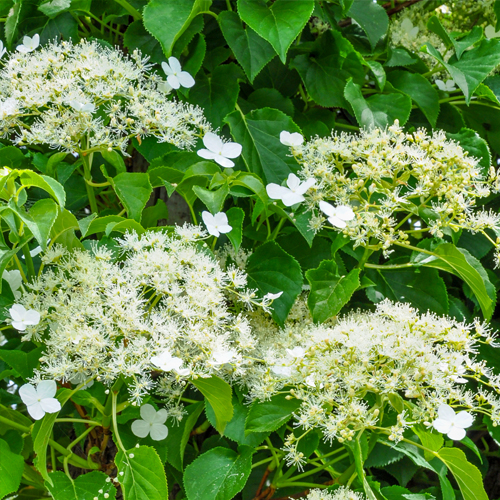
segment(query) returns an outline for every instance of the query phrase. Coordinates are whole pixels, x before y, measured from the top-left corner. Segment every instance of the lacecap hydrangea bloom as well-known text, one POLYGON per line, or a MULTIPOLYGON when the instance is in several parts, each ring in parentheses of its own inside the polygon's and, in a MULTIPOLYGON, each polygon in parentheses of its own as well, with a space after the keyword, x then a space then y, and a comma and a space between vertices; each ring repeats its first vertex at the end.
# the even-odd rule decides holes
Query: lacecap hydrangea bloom
MULTIPOLYGON (((300 298, 282 330, 257 312, 251 314, 251 323, 257 340, 256 359, 260 359, 245 374, 250 399, 260 401, 267 400, 279 393, 300 401, 300 407, 294 412, 295 426, 307 430, 314 428, 321 430, 325 440, 342 442, 353 439, 360 431, 374 429, 387 435, 389 440, 399 442, 406 428, 419 424, 431 427, 444 404, 458 411, 470 411, 472 417, 478 413, 489 415, 496 426, 500 421, 500 378, 483 362, 475 359, 478 343, 494 344, 494 338, 486 326, 478 323, 469 325, 430 313, 420 314, 407 304, 393 303, 387 300, 379 303, 375 312, 354 312, 336 321, 332 319, 323 324, 313 324, 305 300, 300 298), (464 383, 470 380, 477 381, 478 389, 473 394, 464 383), (389 421, 381 418, 383 414, 392 416, 389 421)), ((291 433, 285 443, 288 463, 301 466, 301 455, 297 447, 300 439, 291 433)))
POLYGON ((92 251, 76 250, 69 253, 60 247, 47 251, 42 259, 47 269, 38 280, 25 286, 27 290, 20 300, 21 304, 40 313, 40 323, 26 327, 23 340, 42 340, 47 347, 33 381, 48 379, 81 383, 94 377, 108 385, 121 376, 126 379, 132 401, 139 403, 144 395, 153 392, 179 397, 185 387, 185 381, 192 377, 207 377, 214 374, 229 381, 241 379, 247 368, 248 359, 244 356, 254 348, 255 343, 248 320, 243 315, 245 300, 257 306, 268 303, 254 299, 254 293, 246 288, 246 274, 233 266, 224 271, 201 241, 208 234, 198 227, 185 225, 169 235, 163 232, 129 233, 119 240, 116 253, 103 246, 94 246, 92 251))
POLYGON ((129 56, 117 49, 107 47, 96 41, 83 40, 76 45, 69 41, 53 42, 29 52, 13 52, 4 57, 0 75, 0 135, 19 145, 46 145, 69 152, 108 150, 120 150, 124 155, 131 137, 142 138, 153 135, 160 142, 172 143, 181 148, 193 146, 199 136, 211 129, 200 108, 176 101, 169 94, 172 89, 161 76, 154 71, 145 56, 135 49, 129 56))
POLYGON ((333 491, 327 491, 318 489, 314 489, 310 491, 306 497, 303 497, 303 500, 365 500, 365 496, 361 493, 357 493, 345 487, 341 487, 333 491))
POLYGON ((306 206, 312 211, 310 225, 315 231, 332 226, 327 219, 329 212, 323 203, 330 203, 349 215, 342 218, 342 224, 333 224, 357 245, 367 246, 387 252, 393 244, 407 244, 410 234, 427 233, 443 238, 444 231, 455 232, 463 229, 481 233, 497 248, 498 244, 485 231, 500 228, 500 214, 474 209, 478 199, 498 191, 498 173, 491 167, 486 173, 477 159, 469 155, 456 141, 448 139, 443 131, 435 131, 431 135, 422 129, 411 134, 404 132, 397 122, 387 129, 362 130, 359 135, 344 133, 327 138, 315 138, 301 145, 292 146, 291 150, 301 167, 297 175, 304 180, 315 179, 315 184, 304 194, 306 206))

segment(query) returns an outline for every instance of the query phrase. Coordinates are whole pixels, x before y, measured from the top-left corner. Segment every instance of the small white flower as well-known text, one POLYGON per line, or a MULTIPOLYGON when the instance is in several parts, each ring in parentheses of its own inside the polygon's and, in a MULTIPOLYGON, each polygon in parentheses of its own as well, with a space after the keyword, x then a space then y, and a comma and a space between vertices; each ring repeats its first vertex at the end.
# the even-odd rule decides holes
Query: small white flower
POLYGON ((272 368, 271 366, 271 371, 277 375, 284 378, 285 377, 290 377, 292 369, 288 366, 273 366, 272 368))
POLYGON ((14 295, 15 299, 19 299, 21 297, 21 293, 19 290, 22 284, 22 279, 21 274, 19 270, 15 270, 7 271, 7 270, 3 272, 2 278, 8 282, 11 289, 14 295))
POLYGON ((10 315, 12 319, 12 326, 16 329, 20 331, 24 331, 27 326, 33 325, 37 325, 40 320, 40 312, 33 310, 26 310, 24 306, 19 304, 14 304, 9 310, 10 315))
POLYGON ((47 413, 55 413, 61 410, 61 403, 54 397, 57 391, 57 386, 55 381, 51 380, 45 380, 40 382, 39 382, 36 388, 31 384, 25 384, 19 388, 19 395, 27 407, 28 412, 34 420, 40 420, 47 413))
POLYGON ((299 346, 297 346, 292 349, 288 349, 287 347, 286 351, 288 355, 294 358, 303 358, 305 354, 305 349, 299 346))
POLYGON ((446 92, 450 92, 456 90, 456 88, 455 83, 453 79, 450 79, 445 82, 439 79, 436 79, 435 82, 438 88, 443 91, 446 92))
POLYGON ((496 31, 494 26, 490 25, 488 25, 484 30, 484 34, 487 39, 500 38, 500 31, 496 31))
POLYGON ((168 412, 164 409, 156 411, 153 406, 149 404, 145 404, 140 409, 140 414, 143 420, 136 420, 133 422, 131 427, 133 434, 140 438, 144 438, 150 435, 152 440, 159 441, 165 439, 168 434, 168 428, 164 424, 168 416, 168 412))
POLYGON ((179 89, 181 86, 186 88, 190 88, 194 86, 195 81, 191 75, 187 72, 182 70, 181 65, 178 59, 174 57, 170 57, 168 60, 168 63, 162 61, 162 68, 167 76, 167 81, 170 86, 174 89, 179 89))
POLYGON ((449 405, 441 404, 438 409, 438 414, 439 416, 432 424, 437 431, 447 435, 449 439, 460 441, 465 437, 466 433, 465 429, 469 427, 473 424, 474 419, 472 415, 466 411, 462 411, 457 414, 455 412, 449 405))
POLYGON ((215 366, 221 365, 229 363, 234 360, 236 352, 229 350, 227 351, 217 351, 212 353, 212 361, 211 363, 215 366))
POLYGON ((417 36, 419 31, 418 27, 413 25, 412 21, 408 18, 406 18, 402 21, 401 26, 402 30, 405 32, 410 40, 414 40, 417 36))
POLYGON ((305 201, 303 194, 306 193, 309 188, 315 185, 315 179, 310 178, 303 182, 294 174, 290 173, 286 182, 288 187, 281 186, 272 182, 266 186, 267 195, 272 199, 280 199, 285 206, 289 207, 298 203, 305 201))
POLYGON ((265 300, 272 301, 279 298, 283 293, 283 291, 273 294, 274 293, 268 293, 264 295, 263 299, 265 300))
POLYGON ((13 116, 19 112, 19 104, 17 100, 13 97, 9 97, 4 101, 0 101, 0 119, 4 119, 9 116, 13 116))
POLYGON ((282 131, 280 134, 280 141, 283 145, 291 147, 296 146, 300 146, 304 141, 304 140, 303 136, 299 133, 295 132, 296 133, 290 133, 286 131, 282 131))
POLYGON ((328 221, 334 226, 341 229, 346 227, 346 221, 349 221, 353 219, 355 215, 352 209, 348 206, 342 205, 335 207, 323 201, 320 201, 319 206, 322 212, 328 217, 328 221))
MULTIPOLYGON (((313 374, 308 375, 305 380, 306 385, 307 385, 312 388, 316 388, 316 384, 315 375, 313 374)), ((324 384, 322 383, 320 383, 319 387, 321 390, 324 386, 324 384)))
POLYGON ((158 356, 153 356, 151 359, 152 364, 164 371, 174 371, 180 375, 185 376, 190 374, 190 369, 182 369, 180 368, 183 363, 183 360, 177 357, 173 357, 169 351, 165 351, 158 356))
POLYGON ((4 54, 5 54, 7 49, 4 46, 2 41, 0 39, 0 58, 2 58, 4 54))
POLYGON ((233 142, 224 143, 220 137, 211 132, 207 132, 203 138, 203 143, 207 149, 201 149, 196 152, 201 157, 207 159, 211 159, 223 167, 230 168, 234 166, 234 162, 229 159, 232 158, 236 158, 241 155, 242 147, 240 144, 233 142))
POLYGON ((202 211, 202 218, 206 226, 209 233, 215 237, 219 237, 221 233, 223 234, 228 233, 232 230, 232 226, 229 225, 227 215, 223 212, 219 212, 214 215, 207 211, 202 211))
POLYGON ((35 33, 34 37, 24 36, 23 40, 23 44, 16 47, 17 51, 21 52, 22 53, 28 53, 33 51, 37 49, 39 45, 40 39, 39 35, 35 33))
POLYGON ((95 105, 91 103, 84 104, 76 100, 72 100, 68 102, 69 105, 78 112, 83 113, 94 113, 95 109, 95 105))

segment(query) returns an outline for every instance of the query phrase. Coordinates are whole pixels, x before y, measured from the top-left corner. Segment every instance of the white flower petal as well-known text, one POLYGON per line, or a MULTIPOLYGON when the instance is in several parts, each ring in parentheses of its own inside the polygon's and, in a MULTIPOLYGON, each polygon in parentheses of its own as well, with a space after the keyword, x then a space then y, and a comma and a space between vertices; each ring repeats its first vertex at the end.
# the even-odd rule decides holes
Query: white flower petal
POLYGON ((161 66, 163 70, 167 76, 174 74, 174 73, 171 68, 168 64, 167 62, 162 62, 161 66))
POLYGON ((182 69, 181 65, 179 61, 176 57, 171 56, 168 60, 169 65, 173 73, 179 73, 183 70, 182 69))
POLYGON ((39 382, 36 389, 38 394, 38 397, 42 399, 49 398, 53 398, 57 391, 57 383, 53 380, 44 380, 39 382))
POLYGON ((330 216, 334 216, 336 213, 335 207, 328 203, 323 201, 319 201, 319 207, 320 209, 325 215, 330 216))
POLYGON ((27 311, 26 310, 24 306, 20 304, 14 304, 9 310, 10 315, 13 320, 18 322, 22 322, 24 318, 27 311))
POLYGON ((309 178, 301 184, 297 191, 297 193, 302 194, 306 193, 310 188, 316 184, 316 180, 312 178, 309 178))
POLYGON ((4 271, 2 278, 6 280, 9 284, 10 287, 13 292, 17 291, 21 286, 22 284, 22 278, 21 274, 19 270, 12 270, 10 271, 4 271))
POLYGON ((197 151, 198 156, 199 156, 205 159, 213 160, 220 155, 211 151, 207 149, 201 149, 197 151))
POLYGON ((175 75, 170 75, 167 77, 167 81, 170 86, 174 89, 179 89, 180 87, 180 83, 178 77, 175 75))
POLYGON ((293 191, 297 189, 301 183, 299 178, 293 173, 290 173, 287 179, 286 183, 289 189, 293 191))
POLYGON ((19 331, 25 331, 27 326, 24 322, 22 322, 12 321, 11 326, 12 324, 12 327, 19 331))
POLYGON ((438 409, 438 414, 440 419, 444 419, 449 421, 452 422, 455 418, 455 412, 452 407, 446 404, 441 404, 438 409))
POLYGON ((31 417, 35 420, 39 420, 43 418, 45 416, 45 412, 39 402, 36 402, 35 404, 27 406, 28 413, 29 413, 31 417))
POLYGON ((287 192, 283 194, 282 198, 281 199, 284 205, 288 207, 289 207, 298 203, 305 201, 305 199, 303 195, 287 190, 287 192))
POLYGON ((223 142, 220 137, 215 134, 211 132, 207 132, 203 138, 203 143, 208 150, 218 154, 222 151, 223 143, 223 142))
POLYGON ((283 196, 287 194, 289 191, 288 189, 284 187, 274 183, 271 183, 266 186, 266 191, 268 195, 271 199, 279 199, 281 200, 283 196))
POLYGON ((156 424, 164 424, 167 419, 168 415, 168 413, 166 409, 160 409, 160 410, 156 412, 153 423, 156 424))
POLYGON ((466 435, 466 431, 462 428, 457 426, 453 426, 449 431, 447 434, 448 438, 453 440, 455 441, 459 441, 463 439, 466 435))
POLYGON ((19 391, 19 395, 26 406, 29 406, 38 403, 39 396, 35 388, 32 384, 25 384, 20 387, 19 391))
POLYGON ((432 426, 439 432, 445 434, 447 434, 451 427, 451 422, 448 420, 437 418, 437 419, 433 421, 432 426))
POLYGON ((345 221, 349 221, 353 219, 355 215, 352 209, 348 206, 341 205, 336 207, 336 213, 335 215, 345 221))
POLYGON ((143 420, 149 423, 154 423, 156 415, 156 411, 152 405, 148 404, 144 404, 140 409, 140 414, 143 420))
POLYGON ((469 427, 473 424, 474 420, 474 419, 473 415, 468 412, 464 411, 460 411, 456 416, 454 421, 455 425, 456 425, 465 429, 469 427))
POLYGON ((228 224, 228 220, 227 215, 223 212, 218 212, 213 216, 213 220, 214 224, 218 226, 228 224))
POLYGON ((43 398, 45 399, 41 399, 40 404, 45 413, 56 413, 60 411, 61 409, 61 403, 55 398, 43 398))
POLYGON ((223 144, 221 151, 222 156, 226 157, 227 158, 235 158, 239 157, 242 151, 242 147, 243 146, 238 143, 233 142, 230 142, 223 144))
POLYGON ((202 219, 206 226, 215 226, 215 218, 211 213, 207 211, 203 211, 202 214, 202 219))
POLYGON ((186 88, 190 88, 194 86, 195 85, 195 81, 191 74, 185 71, 182 71, 177 75, 180 85, 186 88))
POLYGON ((214 159, 216 162, 217 163, 225 168, 231 168, 235 165, 233 161, 220 155, 216 155, 214 159))
POLYGON ((150 436, 152 440, 156 441, 160 441, 166 438, 168 434, 168 427, 162 424, 157 423, 152 425, 150 432, 150 436))
POLYGON ((135 435, 140 438, 145 438, 150 433, 152 426, 151 424, 143 420, 135 420, 132 424, 131 429, 134 435, 135 435))
POLYGON ((342 229, 346 227, 346 223, 340 218, 336 216, 332 216, 328 218, 328 220, 332 226, 342 229))
POLYGON ((24 320, 24 323, 30 325, 36 325, 39 323, 40 319, 40 313, 34 310, 30 310, 26 312, 24 320))

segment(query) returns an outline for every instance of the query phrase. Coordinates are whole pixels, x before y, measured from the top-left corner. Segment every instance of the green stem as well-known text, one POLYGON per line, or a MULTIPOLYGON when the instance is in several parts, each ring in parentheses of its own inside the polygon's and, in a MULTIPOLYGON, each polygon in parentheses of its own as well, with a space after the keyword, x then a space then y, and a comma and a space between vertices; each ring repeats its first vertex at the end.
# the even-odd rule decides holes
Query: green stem
POLYGON ((201 14, 206 14, 210 15, 216 19, 216 20, 218 19, 218 15, 213 12, 208 10, 209 11, 205 11, 198 13, 201 14))
POLYGON ((231 5, 230 0, 226 0, 227 10, 231 11, 233 10, 231 5))
POLYGON ((270 461, 274 460, 274 457, 271 456, 271 457, 265 459, 255 463, 256 464, 252 464, 251 468, 253 469, 270 461))
POLYGON ((80 423, 85 424, 93 426, 101 426, 101 423, 96 421, 82 419, 72 418, 59 418, 54 421, 57 423, 65 422, 80 423))
POLYGON ((36 275, 32 258, 30 252, 29 245, 25 244, 22 248, 27 268, 27 275, 28 281, 32 281, 33 279, 36 275))
POLYGON ((84 157, 82 153, 83 164, 84 168, 84 174, 85 184, 90 206, 92 212, 98 214, 99 212, 93 187, 89 184, 89 180, 91 183, 92 176, 91 172, 92 160, 92 156, 86 155, 84 157))
POLYGON ((114 438, 115 438, 118 445, 125 455, 126 455, 126 450, 121 440, 118 429, 117 420, 116 407, 117 397, 119 390, 118 388, 118 391, 111 390, 113 391, 111 392, 112 398, 112 418, 114 434, 114 438))
POLYGON ((413 267, 414 267, 412 263, 401 264, 397 265, 379 265, 367 263, 363 266, 366 268, 369 268, 385 270, 398 269, 413 267))
POLYGON ((123 7, 124 7, 131 16, 134 17, 134 20, 141 20, 142 16, 140 12, 133 7, 127 0, 116 0, 114 1, 123 7))
POLYGON ((360 129, 359 127, 348 124, 341 123, 339 122, 335 122, 335 127, 337 127, 344 128, 348 130, 359 131, 360 129))

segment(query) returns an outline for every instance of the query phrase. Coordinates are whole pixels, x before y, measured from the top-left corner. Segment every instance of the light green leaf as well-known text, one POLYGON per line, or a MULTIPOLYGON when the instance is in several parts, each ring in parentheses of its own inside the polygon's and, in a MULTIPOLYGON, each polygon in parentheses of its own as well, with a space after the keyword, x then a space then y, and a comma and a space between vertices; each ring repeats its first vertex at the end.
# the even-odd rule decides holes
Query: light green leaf
POLYGON ((9 203, 10 207, 28 228, 44 251, 46 248, 48 238, 53 225, 58 215, 58 207, 52 199, 47 198, 38 201, 26 212, 23 207, 17 207, 13 200, 9 203))
POLYGON ((146 30, 150 33, 161 43, 164 53, 167 58, 171 56, 173 47, 175 43, 188 28, 190 24, 196 16, 202 12, 209 10, 213 0, 151 0, 146 6, 143 11, 143 20, 146 30))
MULTIPOLYGON (((433 452, 437 452, 443 447, 444 443, 444 438, 441 433, 435 432, 428 430, 422 425, 417 425, 412 428, 413 432, 418 436, 423 446, 427 448, 433 452)), ((424 450, 424 456, 426 460, 430 462, 435 457, 434 453, 424 450)))
POLYGON ((459 486, 461 492, 465 500, 488 500, 488 497, 484 489, 482 476, 477 467, 468 462, 465 454, 462 450, 455 448, 446 448, 441 449, 438 453, 439 458, 444 462, 453 475, 459 486))
POLYGON ((110 216, 99 217, 91 220, 89 224, 86 223, 86 231, 84 232, 85 227, 81 227, 82 234, 82 238, 90 236, 97 233, 102 233, 106 231, 110 224, 122 224, 130 229, 132 229, 140 234, 145 231, 144 230, 141 225, 132 219, 128 219, 115 215, 108 215, 110 216))
POLYGON ((228 220, 229 225, 232 227, 232 230, 228 233, 226 235, 232 244, 236 251, 238 251, 240 247, 242 242, 243 222, 245 214, 241 208, 237 207, 231 207, 226 213, 228 220))
POLYGON ((24 468, 24 458, 20 455, 12 453, 7 442, 0 438, 0 498, 4 498, 8 494, 16 492, 19 488, 24 468))
POLYGON ((190 102, 199 105, 204 111, 205 116, 216 129, 224 124, 222 122, 228 113, 234 110, 239 92, 239 85, 238 81, 245 78, 240 67, 233 63, 217 66, 210 76, 206 76, 201 73, 198 75, 196 84, 190 91, 190 102))
POLYGON ((239 17, 235 12, 229 11, 223 11, 217 15, 221 30, 227 42, 251 83, 266 64, 275 56, 275 52, 272 46, 268 42, 249 27, 243 27, 242 23, 239 17))
POLYGON ((380 38, 386 34, 389 24, 389 18, 384 8, 372 0, 355 0, 348 13, 348 16, 352 17, 361 27, 364 30, 373 49, 380 38))
POLYGON ((232 398, 232 389, 225 381, 213 375, 209 378, 201 378, 193 379, 192 383, 205 397, 209 402, 216 416, 216 430, 222 435, 227 424, 231 420, 233 415, 232 398))
POLYGON ((337 266, 335 262, 331 260, 327 260, 322 262, 318 268, 306 272, 306 276, 311 286, 311 290, 308 299, 308 305, 315 322, 323 322, 339 313, 342 308, 349 300, 354 292, 360 285, 359 277, 360 269, 354 269, 345 276, 339 276, 337 266))
POLYGON ((293 413, 297 411, 301 404, 301 401, 295 398, 287 399, 285 394, 279 394, 274 396, 268 401, 261 402, 257 401, 253 402, 248 413, 245 424, 245 432, 271 432, 276 430, 289 421, 293 413))
POLYGON ((154 448, 145 446, 141 446, 138 448, 133 448, 125 453, 120 450, 115 457, 115 463, 117 467, 124 500, 165 500, 168 496, 167 481, 163 464, 154 448))
POLYGON ((440 106, 439 101, 439 96, 437 91, 426 78, 419 74, 406 71, 395 71, 388 74, 388 80, 396 89, 409 96, 420 108, 433 127, 435 127, 439 113, 440 106))
POLYGON ((281 296, 273 301, 272 307, 273 309, 272 314, 274 319, 278 324, 283 325, 293 304, 302 290, 303 277, 300 266, 296 260, 288 254, 275 242, 268 242, 258 247, 248 260, 246 269, 250 286, 259 289, 262 294, 283 292, 281 296))
POLYGON ((366 455, 368 446, 366 439, 366 435, 362 435, 351 441, 346 441, 346 445, 352 452, 354 459, 356 472, 361 483, 362 483, 364 491, 368 500, 377 500, 376 496, 367 480, 364 468, 364 463, 366 459, 366 455))
POLYGON ((491 283, 486 272, 478 259, 472 256, 467 250, 455 247, 452 243, 446 243, 440 245, 433 250, 431 255, 421 253, 415 258, 414 262, 419 264, 444 270, 458 276, 470 286, 479 303, 485 318, 488 319, 492 316, 496 302, 496 293, 495 288, 491 283))
POLYGON ((105 150, 101 152, 104 159, 109 163, 115 168, 117 174, 122 173, 127 171, 125 163, 121 154, 114 150, 110 151, 105 150))
POLYGON ((300 130, 290 117, 278 110, 269 108, 264 108, 253 111, 246 115, 237 110, 229 114, 224 121, 229 124, 234 139, 243 146, 242 156, 249 170, 264 179, 266 183, 281 183, 289 174, 297 169, 297 164, 294 158, 290 158, 289 148, 281 144, 279 137, 281 131, 300 132, 300 130))
POLYGON ((234 498, 236 494, 242 490, 246 483, 251 471, 253 448, 246 446, 240 446, 237 453, 230 449, 221 447, 213 448, 200 456, 186 468, 184 475, 184 485, 188 500, 228 500, 234 498))
POLYGON ((93 471, 87 474, 81 475, 72 481, 65 473, 58 471, 50 473, 49 477, 53 483, 47 482, 46 485, 54 500, 91 500, 96 497, 103 498, 103 494, 109 494, 108 500, 114 500, 116 496, 116 489, 111 482, 105 482, 108 477, 105 473, 97 471, 93 471), (103 493, 99 493, 101 489, 103 493))
POLYGON ((16 37, 17 31, 23 0, 18 0, 20 1, 15 2, 8 14, 4 27, 6 43, 7 47, 11 47, 15 37, 16 37))
POLYGON ((44 175, 40 175, 30 170, 24 170, 19 172, 19 179, 22 185, 26 187, 38 187, 45 191, 62 207, 64 207, 66 198, 65 192, 63 186, 53 178, 44 175))
POLYGON ((402 94, 376 94, 365 99, 359 86, 351 80, 345 85, 344 96, 351 105, 357 120, 360 127, 371 128, 384 128, 393 124, 396 119, 399 120, 400 125, 404 125, 408 119, 411 111, 411 98, 402 94))
POLYGON ((0 349, 0 358, 8 364, 11 368, 15 369, 24 380, 26 380, 32 377, 34 369, 38 366, 40 358, 45 348, 46 347, 42 346, 28 352, 17 349, 0 349))
POLYGON ((314 9, 314 0, 295 0, 291 2, 288 0, 276 0, 269 8, 264 0, 238 0, 238 12, 242 21, 247 24, 263 38, 271 44, 283 63, 286 63, 286 54, 291 44, 299 34, 309 19, 314 9))
POLYGON ((197 196, 206 206, 211 213, 215 214, 221 211, 225 200, 229 192, 227 184, 225 184, 216 190, 210 190, 200 186, 195 185, 192 189, 197 196))
POLYGON ((124 172, 110 180, 116 193, 127 212, 128 217, 140 222, 143 211, 152 193, 152 187, 147 173, 134 173, 124 172))
POLYGON ((465 97, 466 103, 469 104, 472 97, 479 85, 491 72, 495 68, 500 64, 500 41, 496 39, 488 40, 485 39, 478 45, 472 49, 465 52, 462 56, 460 60, 451 59, 446 63, 440 54, 432 45, 427 44, 424 49, 444 66, 448 71, 455 82, 463 92, 465 97))
MULTIPOLYGON (((7 267, 13 257, 27 244, 32 240, 33 236, 31 235, 25 235, 19 242, 17 247, 12 249, 8 248, 0 248, 0 277, 7 267)), ((3 280, 0 280, 0 293, 2 290, 2 286, 3 280)))

